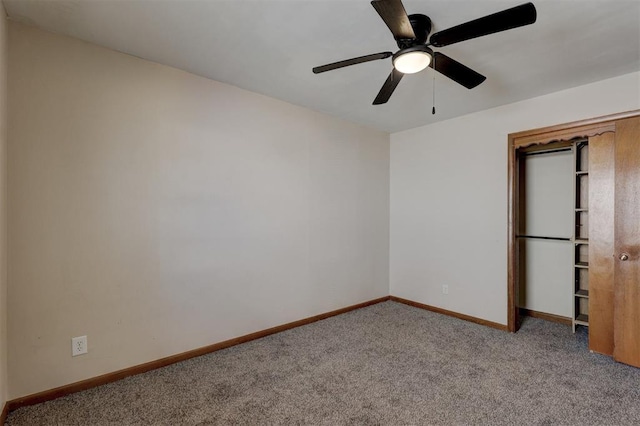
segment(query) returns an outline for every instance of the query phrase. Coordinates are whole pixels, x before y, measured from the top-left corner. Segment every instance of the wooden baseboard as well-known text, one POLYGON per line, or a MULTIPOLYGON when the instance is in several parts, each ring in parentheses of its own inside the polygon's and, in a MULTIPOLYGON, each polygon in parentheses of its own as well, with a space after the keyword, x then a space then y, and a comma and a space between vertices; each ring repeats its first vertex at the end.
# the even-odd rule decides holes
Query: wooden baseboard
POLYGON ((463 320, 486 326, 504 331, 509 331, 508 326, 479 318, 459 313, 436 307, 405 299, 394 296, 390 296, 388 299, 411 306, 441 314, 457 318, 463 320))
POLYGON ((9 410, 9 406, 8 402, 6 402, 0 414, 0 425, 4 425, 7 419, 8 414, 9 410))
POLYGON ((5 417, 8 412, 24 406, 33 405, 58 398, 67 395, 99 386, 176 363, 261 338, 287 330, 305 325, 334 316, 389 300, 389 296, 383 297, 314 316, 256 332, 232 339, 146 363, 63 386, 7 401, 3 413, 5 417))
POLYGON ((566 325, 571 326, 572 322, 571 318, 557 315, 540 312, 523 308, 519 308, 520 315, 534 317, 532 318, 537 318, 566 325))
POLYGON ((408 305, 505 331, 509 331, 507 326, 486 320, 397 297, 393 296, 387 296, 380 298, 292 322, 214 344, 139 365, 59 387, 7 401, 2 412, 0 420, 4 420, 9 412, 21 407, 41 403, 67 395, 99 386, 176 363, 254 340, 331 317, 386 301, 390 300, 408 305))

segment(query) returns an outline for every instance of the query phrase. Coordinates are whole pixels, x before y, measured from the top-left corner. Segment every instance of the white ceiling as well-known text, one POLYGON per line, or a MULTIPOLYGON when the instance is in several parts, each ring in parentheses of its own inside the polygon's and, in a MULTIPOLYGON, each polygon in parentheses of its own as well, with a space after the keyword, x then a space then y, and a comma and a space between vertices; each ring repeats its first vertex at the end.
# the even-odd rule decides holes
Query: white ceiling
MULTIPOLYGON (((439 50, 486 76, 488 80, 470 91, 438 74, 436 78, 436 116, 431 116, 432 70, 405 76, 387 105, 372 106, 372 101, 392 68, 390 59, 361 64, 317 75, 311 72, 312 67, 365 54, 397 50, 393 37, 368 0, 3 0, 9 18, 204 76, 209 78, 390 132, 394 132, 640 70, 640 0, 533 0, 538 12, 537 22, 529 26, 445 47, 439 50)), ((522 0, 404 0, 407 13, 422 13, 432 17, 433 32, 526 2, 522 0)))

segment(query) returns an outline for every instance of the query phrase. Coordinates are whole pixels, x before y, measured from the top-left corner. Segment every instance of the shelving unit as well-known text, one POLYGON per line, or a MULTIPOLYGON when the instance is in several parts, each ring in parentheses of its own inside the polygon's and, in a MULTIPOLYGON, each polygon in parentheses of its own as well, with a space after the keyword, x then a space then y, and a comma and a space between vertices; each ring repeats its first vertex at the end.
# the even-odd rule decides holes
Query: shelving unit
POLYGON ((574 245, 573 268, 573 304, 572 329, 575 334, 577 326, 589 326, 589 277, 588 270, 589 266, 588 251, 588 181, 589 174, 588 167, 588 139, 582 139, 574 142, 572 149, 574 157, 574 198, 575 202, 574 221, 574 232, 572 240, 574 245))

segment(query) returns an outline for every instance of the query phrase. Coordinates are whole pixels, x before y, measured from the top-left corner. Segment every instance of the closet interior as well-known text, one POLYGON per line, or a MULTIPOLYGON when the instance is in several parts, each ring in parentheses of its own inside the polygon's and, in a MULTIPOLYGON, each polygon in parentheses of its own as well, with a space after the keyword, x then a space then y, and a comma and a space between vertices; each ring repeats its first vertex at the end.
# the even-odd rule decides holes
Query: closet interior
POLYGON ((587 327, 589 323, 589 269, 588 182, 588 138, 581 137, 567 142, 551 143, 533 148, 523 148, 519 153, 520 220, 517 234, 520 272, 517 302, 521 313, 571 325, 574 333, 579 326, 587 327))
POLYGON ((560 142, 526 148, 519 151, 519 216, 517 237, 520 271, 519 285, 517 289, 517 307, 521 313, 572 325, 575 332, 575 326, 588 326, 588 274, 585 273, 588 267, 588 253, 584 248, 588 242, 588 196, 584 168, 587 151, 585 138, 567 142, 560 142))

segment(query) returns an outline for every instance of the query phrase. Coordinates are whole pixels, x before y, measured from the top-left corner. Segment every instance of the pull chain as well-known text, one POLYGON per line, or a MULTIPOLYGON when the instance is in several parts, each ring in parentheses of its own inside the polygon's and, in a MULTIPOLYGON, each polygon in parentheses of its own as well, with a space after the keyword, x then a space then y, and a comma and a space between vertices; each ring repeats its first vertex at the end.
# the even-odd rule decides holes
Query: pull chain
POLYGON ((435 115, 436 110, 435 109, 435 77, 436 73, 435 62, 435 54, 433 57, 433 82, 432 101, 432 115, 435 115))

